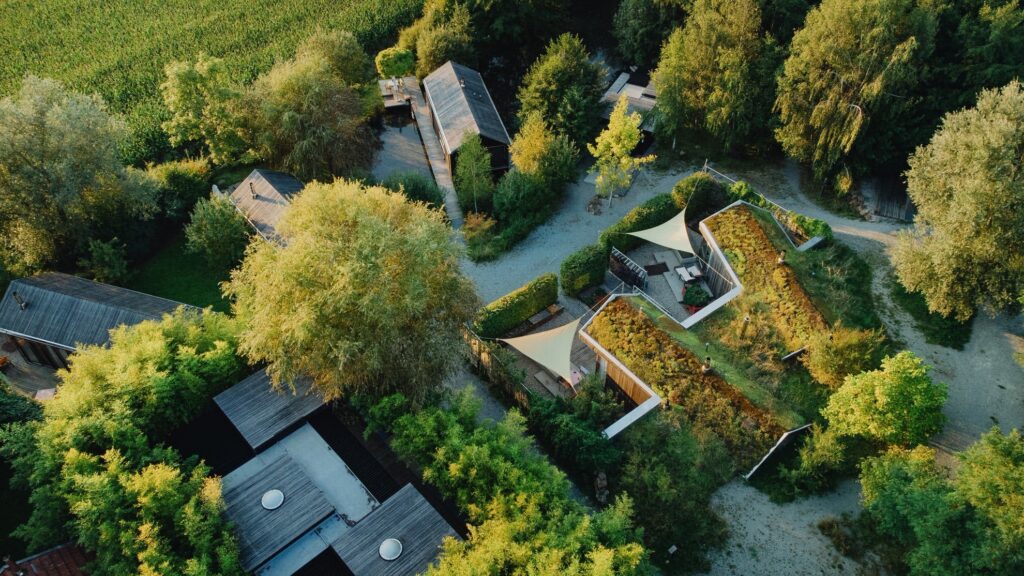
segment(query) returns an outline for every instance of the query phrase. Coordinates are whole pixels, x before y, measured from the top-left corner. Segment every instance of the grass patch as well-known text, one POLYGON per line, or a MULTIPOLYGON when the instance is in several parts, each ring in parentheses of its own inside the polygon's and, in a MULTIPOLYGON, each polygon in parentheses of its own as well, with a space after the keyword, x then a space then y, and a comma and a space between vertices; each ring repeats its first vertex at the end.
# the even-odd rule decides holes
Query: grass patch
POLYGON ((188 253, 185 248, 184 232, 179 232, 173 237, 148 260, 140 265, 126 287, 142 292, 201 307, 211 306, 215 310, 223 312, 229 311, 229 304, 221 295, 219 283, 228 279, 228 270, 212 270, 200 256, 188 253))
POLYGON ((800 284, 815 306, 831 325, 840 321, 848 328, 874 329, 882 328, 883 324, 874 303, 874 298, 871 291, 873 272, 869 264, 848 246, 837 240, 833 239, 824 246, 815 247, 805 252, 797 252, 788 241, 785 234, 768 214, 760 210, 751 210, 755 218, 760 222, 768 237, 777 250, 786 250, 786 261, 796 275, 800 284))
POLYGON ((804 424, 806 420, 793 409, 785 405, 771 392, 746 375, 744 371, 727 360, 732 356, 730 352, 716 342, 702 340, 700 336, 692 331, 687 330, 643 297, 625 297, 629 302, 647 315, 657 326, 674 340, 699 358, 703 358, 708 355, 712 356, 714 369, 723 379, 736 388, 755 405, 772 413, 785 428, 791 429, 804 424))
POLYGON ((921 332, 928 343, 943 346, 961 351, 972 336, 973 317, 964 323, 929 311, 924 297, 919 293, 909 293, 895 277, 890 277, 892 300, 913 318, 917 330, 921 332))

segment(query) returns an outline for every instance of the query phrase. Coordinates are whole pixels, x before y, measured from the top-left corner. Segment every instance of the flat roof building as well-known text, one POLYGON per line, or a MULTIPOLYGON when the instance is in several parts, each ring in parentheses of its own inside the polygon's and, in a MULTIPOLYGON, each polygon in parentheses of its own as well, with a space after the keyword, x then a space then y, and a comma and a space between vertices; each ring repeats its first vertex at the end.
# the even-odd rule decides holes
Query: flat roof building
POLYGON ((238 210, 246 219, 250 225, 263 239, 277 242, 281 240, 276 231, 276 227, 293 197, 304 188, 304 184, 289 174, 265 169, 255 169, 227 196, 238 210))

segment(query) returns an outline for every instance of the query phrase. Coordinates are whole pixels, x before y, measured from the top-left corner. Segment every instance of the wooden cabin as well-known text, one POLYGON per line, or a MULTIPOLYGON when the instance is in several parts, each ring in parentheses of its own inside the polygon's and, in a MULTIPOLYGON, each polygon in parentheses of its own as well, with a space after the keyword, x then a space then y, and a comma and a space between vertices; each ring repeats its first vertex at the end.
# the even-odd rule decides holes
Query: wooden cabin
POLYGON ((146 320, 160 319, 164 314, 171 313, 182 304, 174 301, 62 273, 46 273, 12 281, 0 303, 0 334, 5 335, 8 342, 14 345, 22 358, 32 364, 48 366, 56 369, 68 367, 67 356, 82 345, 106 345, 109 341, 109 331, 123 325, 131 326, 146 320))
POLYGON ((449 61, 423 79, 424 94, 430 111, 433 128, 438 138, 451 174, 455 174, 459 148, 468 133, 479 134, 485 149, 491 154, 491 167, 496 176, 506 172, 510 166, 509 148, 511 140, 481 75, 468 67, 449 61))

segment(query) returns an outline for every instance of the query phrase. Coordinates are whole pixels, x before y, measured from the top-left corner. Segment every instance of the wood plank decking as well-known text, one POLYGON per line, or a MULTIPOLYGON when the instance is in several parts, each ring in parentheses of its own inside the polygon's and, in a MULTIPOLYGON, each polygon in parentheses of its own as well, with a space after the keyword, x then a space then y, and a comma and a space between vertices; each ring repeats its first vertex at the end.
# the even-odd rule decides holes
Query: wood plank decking
POLYGON ((260 370, 218 395, 213 399, 253 449, 257 452, 283 433, 324 405, 322 397, 310 389, 309 383, 304 380, 297 381, 295 394, 288 391, 279 392, 273 389, 269 376, 264 370, 260 370))
POLYGON ((418 82, 415 77, 408 77, 404 79, 405 89, 411 97, 412 109, 434 178, 437 184, 445 194, 445 209, 454 229, 461 228, 464 218, 454 190, 453 176, 450 172, 437 135, 432 127, 430 110, 418 82))

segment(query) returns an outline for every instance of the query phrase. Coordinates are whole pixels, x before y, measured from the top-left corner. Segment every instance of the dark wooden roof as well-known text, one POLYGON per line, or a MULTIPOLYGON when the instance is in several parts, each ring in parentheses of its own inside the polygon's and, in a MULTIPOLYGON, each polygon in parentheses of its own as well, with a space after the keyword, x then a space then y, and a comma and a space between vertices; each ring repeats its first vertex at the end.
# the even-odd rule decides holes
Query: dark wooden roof
POLYGON ((229 197, 239 211, 263 238, 269 240, 278 240, 275 228, 292 198, 304 187, 303 183, 292 176, 285 173, 262 169, 255 169, 231 192, 229 197))
POLYGON ((426 77, 423 82, 427 98, 441 132, 441 140, 446 152, 450 154, 460 148, 466 131, 478 133, 483 137, 508 145, 512 142, 484 82, 479 73, 462 65, 449 61, 426 77))
POLYGON ((227 517, 235 524, 242 565, 247 571, 251 571, 262 564, 334 512, 334 509, 314 483, 305 475, 299 465, 283 454, 248 479, 236 486, 225 490, 223 495, 227 517), (261 503, 262 494, 273 489, 281 490, 284 494, 284 503, 275 510, 265 510, 261 503))
POLYGON ((89 559, 79 547, 70 543, 55 547, 15 562, 15 569, 11 569, 9 565, 0 566, 0 575, 12 576, 22 570, 29 576, 83 576, 87 574, 84 568, 89 559))
POLYGON ((279 392, 272 387, 270 377, 264 370, 260 370, 216 396, 214 400, 250 446, 257 451, 269 444, 279 435, 286 431, 324 405, 324 401, 320 395, 312 390, 308 380, 301 379, 295 383, 295 394, 288 390, 279 392))
POLYGON ((355 576, 409 576, 423 572, 435 559, 445 536, 459 537, 456 532, 418 491, 412 484, 407 484, 376 510, 338 538, 332 546, 355 576), (379 554, 379 546, 386 538, 397 538, 404 546, 401 556, 393 561, 384 561, 379 554))
POLYGON ((149 319, 159 319, 183 304, 166 299, 61 273, 47 273, 12 281, 0 303, 0 332, 53 344, 71 350, 82 344, 102 345, 108 343, 110 330, 122 325, 134 325, 149 319), (26 304, 23 310, 18 303, 18 298, 26 304))

